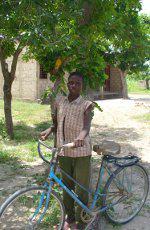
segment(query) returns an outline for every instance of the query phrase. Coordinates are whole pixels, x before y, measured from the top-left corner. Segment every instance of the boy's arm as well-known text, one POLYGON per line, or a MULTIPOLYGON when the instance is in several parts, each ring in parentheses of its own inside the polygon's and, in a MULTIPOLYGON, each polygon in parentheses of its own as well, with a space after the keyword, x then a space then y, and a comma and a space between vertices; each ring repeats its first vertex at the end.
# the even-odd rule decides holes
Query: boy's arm
POLYGON ((47 129, 40 133, 40 139, 44 141, 45 140, 46 140, 51 133, 56 133, 57 129, 57 110, 56 108, 54 114, 52 114, 53 125, 51 126, 47 129))
POLYGON ((87 109, 84 114, 84 123, 83 128, 79 135, 75 140, 74 143, 75 143, 75 147, 80 147, 84 145, 84 140, 85 138, 89 133, 91 125, 91 123, 93 116, 93 108, 94 110, 92 103, 87 109))

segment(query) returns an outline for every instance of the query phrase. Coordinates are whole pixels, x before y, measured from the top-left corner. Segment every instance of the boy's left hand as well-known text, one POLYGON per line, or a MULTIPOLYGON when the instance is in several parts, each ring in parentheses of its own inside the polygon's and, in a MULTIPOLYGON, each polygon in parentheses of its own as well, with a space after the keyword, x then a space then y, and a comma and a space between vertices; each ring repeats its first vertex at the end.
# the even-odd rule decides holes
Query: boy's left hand
POLYGON ((75 139, 74 142, 75 147, 80 147, 84 146, 84 139, 75 139))

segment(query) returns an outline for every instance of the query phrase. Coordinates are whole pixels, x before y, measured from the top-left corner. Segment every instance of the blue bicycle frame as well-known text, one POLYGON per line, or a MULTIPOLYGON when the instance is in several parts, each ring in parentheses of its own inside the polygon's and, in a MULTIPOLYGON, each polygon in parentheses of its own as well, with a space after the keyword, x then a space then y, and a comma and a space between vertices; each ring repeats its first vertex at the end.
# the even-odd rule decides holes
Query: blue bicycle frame
MULTIPOLYGON (((99 196, 105 196, 105 194, 99 194, 99 189, 101 186, 102 178, 102 174, 100 175, 100 179, 95 193, 94 194, 93 201, 89 208, 79 199, 77 194, 73 191, 68 188, 63 182, 62 179, 58 178, 54 172, 54 165, 52 165, 51 168, 48 179, 51 181, 52 180, 53 180, 57 183, 58 183, 60 187, 68 193, 78 204, 79 205, 88 213, 91 214, 92 211, 95 206, 99 196)), ((65 173, 66 176, 70 179, 74 181, 74 183, 75 183, 79 186, 89 194, 93 194, 93 191, 89 189, 87 189, 76 181, 66 173, 61 169, 62 173, 65 173)), ((101 169, 102 171, 102 168, 101 169)))
MULTIPOLYGON (((94 216, 97 213, 103 212, 109 208, 110 208, 119 202, 119 200, 112 204, 108 206, 104 206, 100 207, 95 213, 94 209, 98 200, 102 197, 102 199, 105 199, 106 196, 107 195, 100 192, 100 188, 102 188, 102 184, 104 172, 105 169, 110 177, 114 173, 103 163, 106 162, 105 158, 102 159, 102 161, 99 172, 99 176, 97 186, 94 193, 91 189, 88 189, 83 186, 76 181, 69 175, 58 166, 57 160, 55 157, 55 153, 52 154, 52 159, 50 163, 50 170, 48 178, 48 182, 47 182, 43 185, 48 189, 47 193, 46 191, 42 194, 40 199, 39 204, 32 217, 31 220, 33 220, 35 216, 39 213, 39 211, 43 204, 44 200, 44 196, 46 193, 46 202, 44 210, 39 219, 38 221, 39 223, 42 219, 47 210, 54 181, 64 190, 75 200, 77 204, 83 208, 87 213, 94 216), (68 188, 63 182, 61 178, 58 177, 55 173, 55 168, 57 167, 63 173, 71 180, 76 184, 79 186, 89 194, 91 195, 94 194, 93 199, 93 200, 90 206, 88 207, 81 201, 76 193, 68 188)), ((39 153, 42 159, 49 163, 40 153, 40 147, 38 146, 39 153)), ((119 180, 117 183, 119 187, 123 184, 122 183, 121 184, 119 180)), ((49 147, 45 145, 46 144, 43 144, 47 147, 49 147)))

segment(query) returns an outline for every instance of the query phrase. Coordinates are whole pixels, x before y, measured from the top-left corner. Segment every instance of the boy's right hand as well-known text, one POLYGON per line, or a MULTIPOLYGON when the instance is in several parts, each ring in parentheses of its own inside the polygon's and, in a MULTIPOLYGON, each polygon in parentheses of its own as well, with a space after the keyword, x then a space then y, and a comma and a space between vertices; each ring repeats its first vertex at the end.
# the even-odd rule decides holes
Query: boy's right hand
POLYGON ((51 128, 50 128, 48 129, 47 129, 44 131, 40 133, 40 139, 43 141, 45 141, 51 133, 51 128))

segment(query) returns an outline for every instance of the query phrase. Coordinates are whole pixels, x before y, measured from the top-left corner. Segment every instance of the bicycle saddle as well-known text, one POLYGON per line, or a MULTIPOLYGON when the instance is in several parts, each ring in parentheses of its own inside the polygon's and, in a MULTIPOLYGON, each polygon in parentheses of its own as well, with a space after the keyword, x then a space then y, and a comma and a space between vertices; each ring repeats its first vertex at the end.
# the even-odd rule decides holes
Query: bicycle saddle
POLYGON ((119 144, 113 141, 109 141, 105 140, 101 142, 97 145, 94 145, 93 147, 93 151, 97 153, 99 155, 116 155, 120 153, 120 150, 121 148, 119 144))

